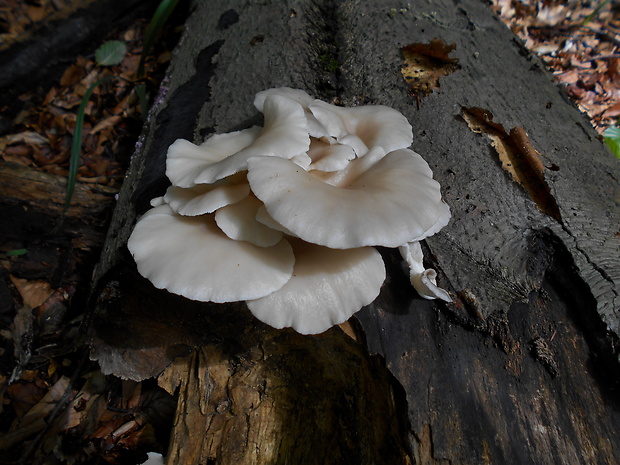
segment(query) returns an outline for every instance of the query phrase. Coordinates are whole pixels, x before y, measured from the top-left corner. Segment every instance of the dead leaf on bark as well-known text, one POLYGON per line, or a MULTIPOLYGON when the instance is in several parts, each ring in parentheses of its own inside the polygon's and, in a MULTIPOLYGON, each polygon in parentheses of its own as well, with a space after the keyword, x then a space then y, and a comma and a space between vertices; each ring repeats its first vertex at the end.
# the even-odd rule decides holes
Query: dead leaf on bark
MULTIPOLYGON (((504 170, 509 173, 512 179, 523 187, 542 212, 561 222, 560 211, 545 179, 545 173, 547 169, 542 162, 540 155, 533 147, 522 127, 516 127, 507 132, 502 125, 493 121, 493 114, 481 108, 463 108, 462 116, 472 131, 487 137, 498 155, 504 170)), ((552 169, 557 170, 553 165, 552 169)))
POLYGON ((402 68, 401 72, 405 80, 410 87, 410 94, 418 96, 427 96, 440 86, 439 79, 460 69, 457 58, 450 58, 449 54, 457 48, 455 44, 448 45, 442 39, 433 39, 429 44, 417 43, 411 44, 402 48, 402 52, 405 63, 402 68))

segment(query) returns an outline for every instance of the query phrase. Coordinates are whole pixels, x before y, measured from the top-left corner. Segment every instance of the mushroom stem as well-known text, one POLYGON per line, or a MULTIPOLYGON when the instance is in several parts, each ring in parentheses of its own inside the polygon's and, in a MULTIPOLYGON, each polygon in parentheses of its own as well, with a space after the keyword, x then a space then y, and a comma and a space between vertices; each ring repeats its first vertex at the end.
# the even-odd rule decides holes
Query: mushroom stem
POLYGON ((399 247, 399 251, 409 266, 410 268, 410 281, 413 286, 421 297, 425 299, 433 299, 438 298, 447 302, 452 302, 452 299, 447 291, 437 286, 436 281, 437 272, 432 269, 425 269, 423 262, 423 253, 421 248, 420 241, 415 242, 410 242, 405 245, 399 247))

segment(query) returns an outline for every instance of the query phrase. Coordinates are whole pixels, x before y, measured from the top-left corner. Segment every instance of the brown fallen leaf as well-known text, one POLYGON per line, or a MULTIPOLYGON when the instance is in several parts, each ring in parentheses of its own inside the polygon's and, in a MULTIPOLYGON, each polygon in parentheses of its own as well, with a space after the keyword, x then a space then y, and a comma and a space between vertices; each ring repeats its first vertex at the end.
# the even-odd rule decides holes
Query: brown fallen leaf
MULTIPOLYGON (((2 387, 6 390, 6 401, 10 402, 11 406, 19 417, 21 417, 40 401, 49 388, 40 378, 39 373, 35 370, 24 370, 20 379, 7 386, 2 387)), ((8 378, 3 376, 3 384, 8 383, 8 378)))
POLYGON ((33 309, 38 307, 44 303, 54 292, 49 283, 45 281, 32 281, 15 277, 11 275, 10 277, 11 281, 18 291, 23 301, 23 305, 33 309))
POLYGON ((402 48, 402 52, 405 63, 401 69, 401 72, 405 80, 410 87, 410 94, 418 96, 427 96, 435 89, 439 89, 439 79, 460 69, 458 63, 458 59, 448 56, 457 47, 453 44, 449 45, 440 39, 434 39, 428 44, 416 43, 408 45, 402 48))
POLYGON ((620 116, 620 101, 604 110, 603 115, 603 116, 607 117, 611 117, 611 118, 620 116))
POLYGON ((4 450, 8 449, 45 429, 47 425, 46 418, 55 408, 69 386, 69 378, 62 376, 35 405, 5 434, 0 438, 0 450, 4 450))
POLYGON ((93 135, 107 128, 113 127, 123 120, 123 116, 119 115, 115 115, 106 118, 95 125, 90 132, 90 135, 93 135))
POLYGON ((1 137, 0 138, 0 151, 4 150, 8 146, 20 144, 26 144, 33 145, 44 144, 48 142, 47 138, 35 131, 26 131, 1 137))
POLYGON ((61 77, 59 82, 60 86, 66 87, 77 84, 83 77, 84 67, 79 65, 78 63, 74 63, 66 69, 61 77))

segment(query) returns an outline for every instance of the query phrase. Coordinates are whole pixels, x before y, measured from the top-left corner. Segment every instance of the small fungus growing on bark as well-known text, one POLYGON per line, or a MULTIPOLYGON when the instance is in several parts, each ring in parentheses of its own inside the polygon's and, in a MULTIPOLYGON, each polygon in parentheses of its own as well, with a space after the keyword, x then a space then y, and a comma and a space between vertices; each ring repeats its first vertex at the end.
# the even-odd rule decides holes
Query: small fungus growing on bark
POLYGON ((398 247, 410 267, 412 284, 422 297, 450 300, 449 294, 435 284, 436 271, 424 269, 419 241, 439 231, 450 219, 450 210, 442 200, 439 185, 432 177, 432 171, 420 155, 408 149, 413 140, 411 127, 402 113, 385 106, 340 107, 317 100, 299 89, 277 88, 258 93, 253 104, 264 114, 264 126, 213 136, 199 146, 179 139, 169 147, 166 173, 172 184, 163 196, 152 201, 153 208, 140 218, 127 244, 141 274, 158 287, 194 300, 222 303, 244 300, 256 318, 276 328, 290 327, 303 334, 319 333, 346 320, 377 297, 385 277, 385 266, 375 246, 398 247))

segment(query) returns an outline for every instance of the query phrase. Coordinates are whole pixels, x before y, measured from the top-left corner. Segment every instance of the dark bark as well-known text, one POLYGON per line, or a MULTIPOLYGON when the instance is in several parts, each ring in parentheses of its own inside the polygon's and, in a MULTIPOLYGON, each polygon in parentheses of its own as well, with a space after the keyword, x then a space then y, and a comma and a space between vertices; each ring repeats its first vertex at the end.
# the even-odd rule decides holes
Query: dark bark
MULTIPOLYGON (((324 414, 343 419, 324 430, 312 430, 313 418, 286 409, 285 423, 296 424, 263 443, 278 450, 273 463, 298 463, 298 450, 308 450, 303 463, 372 463, 385 440, 386 425, 376 422, 372 439, 357 443, 369 453, 362 458, 335 460, 350 444, 342 440, 332 462, 323 460, 326 441, 338 428, 360 431, 375 414, 368 395, 382 405, 398 400, 384 415, 394 417, 398 438, 410 436, 411 457, 400 439, 394 443, 395 457, 420 463, 617 463, 620 459, 618 399, 618 289, 620 250, 618 192, 619 166, 584 118, 486 6, 476 0, 454 1, 416 2, 297 1, 262 3, 232 2, 198 2, 169 71, 169 78, 153 111, 123 188, 101 262, 95 274, 96 299, 94 354, 105 370, 136 379, 157 375, 177 357, 191 350, 198 377, 185 360, 174 363, 178 381, 167 386, 182 385, 179 418, 199 393, 207 397, 198 414, 210 435, 222 428, 214 443, 196 445, 195 431, 186 439, 213 463, 269 463, 267 455, 247 459, 248 431, 275 418, 237 409, 220 412, 219 393, 247 378, 242 397, 258 392, 275 407, 295 399, 304 409, 316 388, 325 387, 324 414), (389 276, 376 302, 358 314, 361 343, 367 337, 368 354, 336 328, 322 336, 300 337, 289 331, 275 332, 254 321, 242 306, 216 307, 187 301, 156 290, 138 276, 124 246, 137 216, 148 208, 148 201, 165 190, 164 161, 168 144, 181 137, 199 142, 212 133, 241 129, 258 121, 251 104, 255 92, 277 86, 297 87, 326 100, 337 97, 346 105, 373 103, 389 105, 403 112, 414 126, 414 149, 428 159, 454 216, 447 228, 425 241, 425 258, 438 270, 440 283, 456 297, 452 305, 418 299, 407 280, 402 261, 394 251, 384 251, 389 276), (547 168, 540 176, 555 207, 544 214, 533 197, 506 172, 488 138, 473 131, 462 115, 473 108, 485 109, 507 133, 522 127, 547 168), (436 38, 457 46, 451 56, 458 58, 460 69, 440 79, 440 88, 420 100, 410 95, 400 72, 402 47, 412 43, 427 43, 436 38), (341 401, 345 386, 316 376, 309 384, 299 383, 298 369, 322 373, 334 363, 352 375, 346 382, 377 378, 375 388, 352 391, 352 402, 341 401), (305 350, 316 351, 307 367, 290 366, 279 351, 294 353, 305 350), (274 390, 273 362, 287 387, 274 390), (244 433, 234 426, 236 413, 249 421, 244 433), (381 356, 398 383, 379 369, 381 356), (402 408, 407 410, 409 425, 397 419, 402 408), (267 390, 256 387, 262 376, 267 390)), ((176 453, 184 425, 178 422, 172 448, 176 453)), ((173 453, 168 463, 184 463, 173 453)), ((520 145, 502 136, 507 145, 520 145)))

